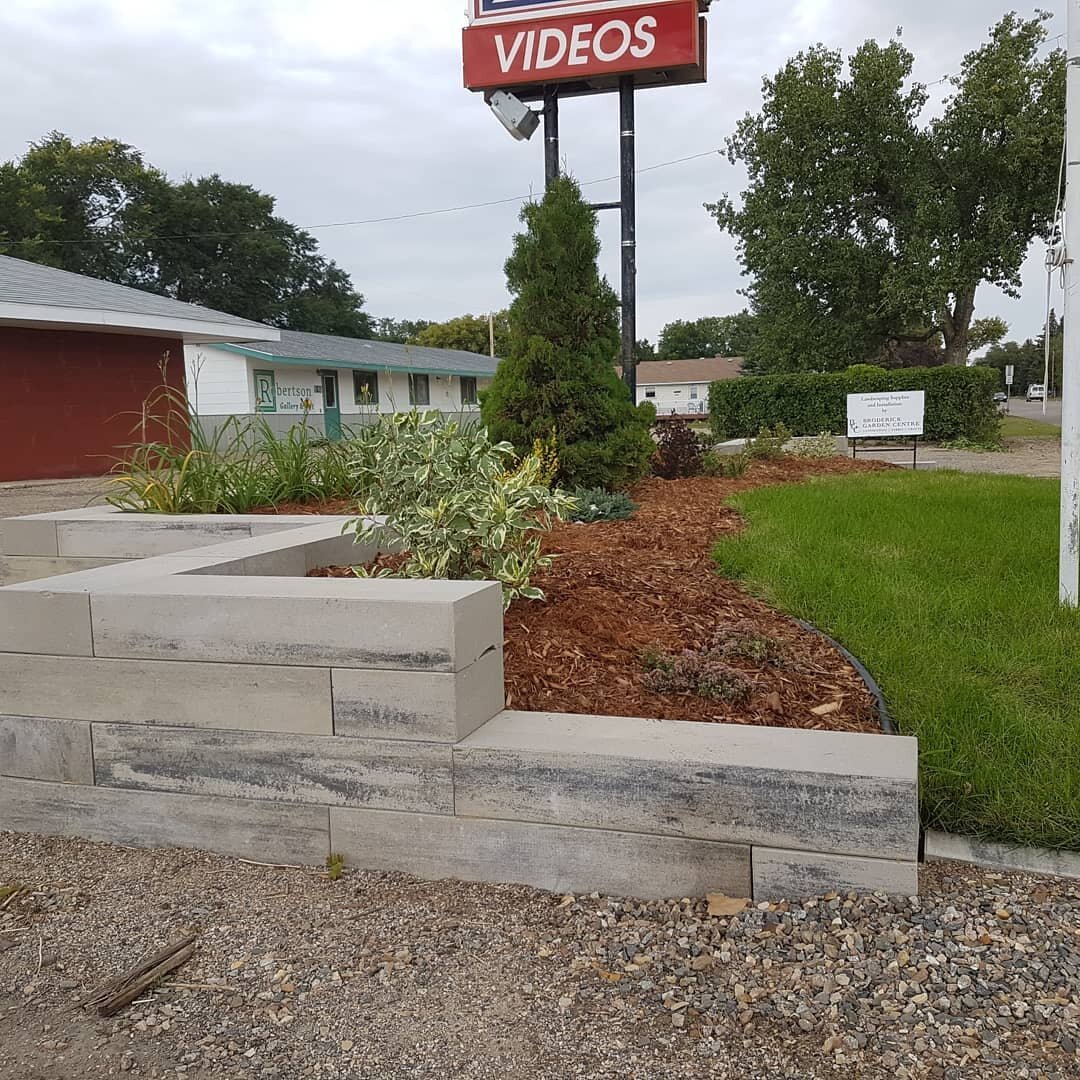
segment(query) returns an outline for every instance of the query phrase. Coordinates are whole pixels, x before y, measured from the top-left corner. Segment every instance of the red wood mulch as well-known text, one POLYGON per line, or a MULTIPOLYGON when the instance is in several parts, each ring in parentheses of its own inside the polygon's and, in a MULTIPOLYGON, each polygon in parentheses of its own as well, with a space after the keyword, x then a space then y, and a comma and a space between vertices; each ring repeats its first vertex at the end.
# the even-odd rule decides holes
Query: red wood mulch
MULTIPOLYGON (((719 535, 742 528, 742 518, 723 502, 735 492, 822 475, 865 471, 890 466, 839 458, 817 461, 787 458, 776 462, 755 462, 743 479, 697 478, 674 481, 646 479, 632 491, 639 508, 628 521, 557 525, 545 538, 544 549, 560 557, 533 579, 545 592, 547 602, 516 601, 505 615, 505 672, 507 708, 516 709, 855 731, 879 731, 870 694, 852 666, 827 642, 748 594, 739 584, 717 576, 709 554, 719 535), (750 678, 754 687, 749 703, 737 706, 691 694, 655 693, 643 686, 642 652, 651 647, 670 653, 705 647, 719 624, 744 620, 783 644, 783 663, 773 666, 735 657, 727 661, 750 678)), ((329 567, 322 574, 346 573, 329 567)))

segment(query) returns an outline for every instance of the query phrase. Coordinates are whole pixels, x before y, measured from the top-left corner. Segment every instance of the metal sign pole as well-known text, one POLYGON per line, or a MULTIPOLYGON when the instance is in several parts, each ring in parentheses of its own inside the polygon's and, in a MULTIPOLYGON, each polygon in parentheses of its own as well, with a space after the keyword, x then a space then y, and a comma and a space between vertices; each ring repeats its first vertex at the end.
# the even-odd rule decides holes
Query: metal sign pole
POLYGON ((629 388, 632 402, 637 403, 636 364, 636 225, 635 81, 633 75, 623 75, 619 81, 621 148, 620 156, 621 178, 621 235, 622 339, 621 358, 624 380, 629 388))
POLYGON ((544 87, 543 110, 545 146, 545 189, 550 188, 560 171, 559 119, 558 85, 549 85, 544 87))
POLYGON ((1080 256, 1080 66, 1080 0, 1068 0, 1067 17, 1066 160, 1065 231, 1065 264, 1063 368, 1061 392, 1062 461, 1061 478, 1059 569, 1059 598, 1063 605, 1074 607, 1080 602, 1080 279, 1077 260, 1080 256))

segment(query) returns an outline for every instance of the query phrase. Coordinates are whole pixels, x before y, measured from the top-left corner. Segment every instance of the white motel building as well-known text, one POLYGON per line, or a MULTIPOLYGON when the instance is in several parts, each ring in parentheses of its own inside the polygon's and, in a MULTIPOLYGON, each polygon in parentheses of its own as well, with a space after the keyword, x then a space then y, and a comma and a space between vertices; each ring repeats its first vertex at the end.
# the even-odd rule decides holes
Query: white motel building
POLYGON ((371 421, 373 415, 414 409, 432 409, 451 417, 479 415, 478 394, 490 384, 499 360, 468 352, 281 330, 279 341, 186 346, 185 351, 187 390, 190 404, 206 431, 212 431, 229 417, 259 415, 281 434, 307 415, 311 424, 333 438, 339 438, 343 428, 371 421))

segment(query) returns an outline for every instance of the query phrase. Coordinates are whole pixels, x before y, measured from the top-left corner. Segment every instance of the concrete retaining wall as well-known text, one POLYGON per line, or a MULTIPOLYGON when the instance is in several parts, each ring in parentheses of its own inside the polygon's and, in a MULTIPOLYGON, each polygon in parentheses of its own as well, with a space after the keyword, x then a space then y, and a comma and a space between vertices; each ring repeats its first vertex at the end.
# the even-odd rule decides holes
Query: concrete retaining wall
POLYGON ((493 583, 305 578, 314 565, 368 560, 341 532, 342 519, 278 518, 166 519, 96 510, 0 522, 0 536, 11 558, 116 560, 108 564, 0 589, 0 828, 91 837, 127 844, 201 847, 265 861, 321 863, 332 850, 352 864, 437 877, 520 882, 560 891, 602 891, 651 897, 721 892, 760 899, 844 889, 916 892, 917 806, 915 741, 897 737, 503 711, 501 590, 493 583))

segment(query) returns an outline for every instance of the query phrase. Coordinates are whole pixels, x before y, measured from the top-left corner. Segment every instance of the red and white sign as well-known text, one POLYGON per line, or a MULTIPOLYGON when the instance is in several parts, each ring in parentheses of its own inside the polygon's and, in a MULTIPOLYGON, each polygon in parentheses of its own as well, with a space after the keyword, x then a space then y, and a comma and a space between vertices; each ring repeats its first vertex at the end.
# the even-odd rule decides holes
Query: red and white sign
POLYGON ((679 68, 700 63, 700 38, 697 0, 656 0, 613 9, 557 15, 534 19, 475 23, 463 31, 465 87, 474 90, 496 89, 532 83, 552 83, 621 74, 641 70, 679 68))

